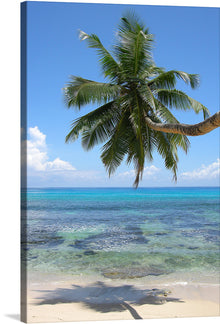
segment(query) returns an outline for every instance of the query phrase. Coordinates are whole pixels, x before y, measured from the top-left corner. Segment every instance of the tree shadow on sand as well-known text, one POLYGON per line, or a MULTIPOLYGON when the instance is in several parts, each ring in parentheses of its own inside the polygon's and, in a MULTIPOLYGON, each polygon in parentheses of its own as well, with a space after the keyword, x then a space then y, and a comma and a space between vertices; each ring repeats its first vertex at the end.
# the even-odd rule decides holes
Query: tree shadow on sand
POLYGON ((39 292, 45 293, 44 296, 37 298, 41 300, 36 305, 47 305, 45 304, 53 305, 63 303, 83 303, 84 306, 95 311, 103 313, 112 312, 120 312, 128 310, 134 319, 142 319, 133 306, 149 304, 156 305, 161 305, 167 302, 184 302, 177 298, 172 298, 168 297, 167 292, 160 289, 140 289, 132 285, 114 286, 109 286, 99 280, 98 282, 87 286, 72 285, 72 288, 60 288, 53 290, 42 290, 39 292))

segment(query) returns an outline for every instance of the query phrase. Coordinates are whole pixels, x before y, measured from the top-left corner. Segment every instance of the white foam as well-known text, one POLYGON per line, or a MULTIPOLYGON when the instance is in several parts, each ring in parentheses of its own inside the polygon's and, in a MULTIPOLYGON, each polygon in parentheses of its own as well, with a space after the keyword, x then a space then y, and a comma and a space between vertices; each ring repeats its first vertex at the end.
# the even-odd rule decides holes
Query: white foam
POLYGON ((188 284, 188 282, 176 282, 176 285, 183 285, 184 286, 188 284))
POLYGON ((180 285, 184 286, 188 285, 188 282, 171 282, 173 283, 164 284, 164 286, 168 286, 172 285, 173 286, 180 285))

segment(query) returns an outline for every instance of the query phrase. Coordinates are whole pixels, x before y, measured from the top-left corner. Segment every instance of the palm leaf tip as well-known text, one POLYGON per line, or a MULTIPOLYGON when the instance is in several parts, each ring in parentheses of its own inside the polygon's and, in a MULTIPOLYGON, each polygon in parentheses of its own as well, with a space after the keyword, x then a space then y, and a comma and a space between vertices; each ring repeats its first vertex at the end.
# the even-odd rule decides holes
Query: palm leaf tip
POLYGON ((78 139, 79 135, 80 134, 78 134, 73 130, 71 130, 67 135, 65 138, 65 143, 68 143, 73 142, 78 139))
POLYGON ((198 87, 200 83, 200 76, 197 74, 191 74, 181 71, 174 71, 179 79, 182 79, 186 84, 190 84, 191 88, 194 89, 198 87))
POLYGON ((136 190, 138 188, 140 180, 142 179, 142 175, 141 177, 140 173, 137 173, 135 179, 134 184, 133 182, 133 186, 136 190))
POLYGON ((83 31, 82 30, 78 30, 79 39, 82 41, 89 38, 89 35, 83 31))
POLYGON ((65 143, 70 143, 71 142, 70 138, 71 138, 70 132, 65 138, 65 143))
POLYGON ((192 108, 195 112, 197 114, 201 111, 202 111, 204 119, 204 120, 208 118, 209 116, 210 118, 210 112, 207 107, 206 107, 199 102, 192 98, 188 97, 192 108))
POLYGON ((200 78, 198 74, 189 74, 190 81, 190 85, 192 89, 194 89, 198 87, 199 87, 200 83, 200 78))
POLYGON ((177 182, 177 176, 176 172, 173 176, 173 180, 176 184, 177 182))
POLYGON ((205 107, 205 109, 203 109, 203 114, 204 120, 210 117, 211 115, 209 110, 205 107))

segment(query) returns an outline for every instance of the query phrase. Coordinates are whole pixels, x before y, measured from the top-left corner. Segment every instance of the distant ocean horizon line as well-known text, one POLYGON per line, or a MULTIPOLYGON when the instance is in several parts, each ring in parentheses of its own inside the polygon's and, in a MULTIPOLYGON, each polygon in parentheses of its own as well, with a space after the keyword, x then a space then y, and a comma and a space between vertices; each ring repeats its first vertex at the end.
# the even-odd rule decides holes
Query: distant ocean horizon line
POLYGON ((132 189, 136 190, 141 189, 155 189, 159 188, 168 189, 173 189, 178 188, 176 189, 187 188, 219 188, 220 190, 220 186, 148 186, 150 187, 144 186, 140 186, 137 188, 124 186, 120 187, 108 186, 59 186, 44 186, 46 187, 39 186, 33 187, 35 186, 27 187, 29 186, 25 187, 21 187, 21 189, 132 189))

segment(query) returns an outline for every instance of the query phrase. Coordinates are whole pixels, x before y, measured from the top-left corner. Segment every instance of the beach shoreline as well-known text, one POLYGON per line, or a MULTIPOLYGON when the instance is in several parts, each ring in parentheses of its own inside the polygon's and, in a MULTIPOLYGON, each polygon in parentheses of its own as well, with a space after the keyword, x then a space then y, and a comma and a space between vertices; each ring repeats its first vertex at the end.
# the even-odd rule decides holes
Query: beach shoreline
POLYGON ((112 280, 104 278, 95 281, 93 277, 76 276, 70 276, 65 279, 61 277, 57 277, 49 278, 46 274, 42 280, 34 280, 29 278, 27 288, 27 322, 34 323, 46 322, 79 321, 93 321, 147 319, 173 318, 196 317, 213 317, 220 316, 219 299, 219 284, 215 283, 192 283, 171 281, 163 283, 161 280, 157 282, 148 278, 147 281, 129 280, 112 280))

